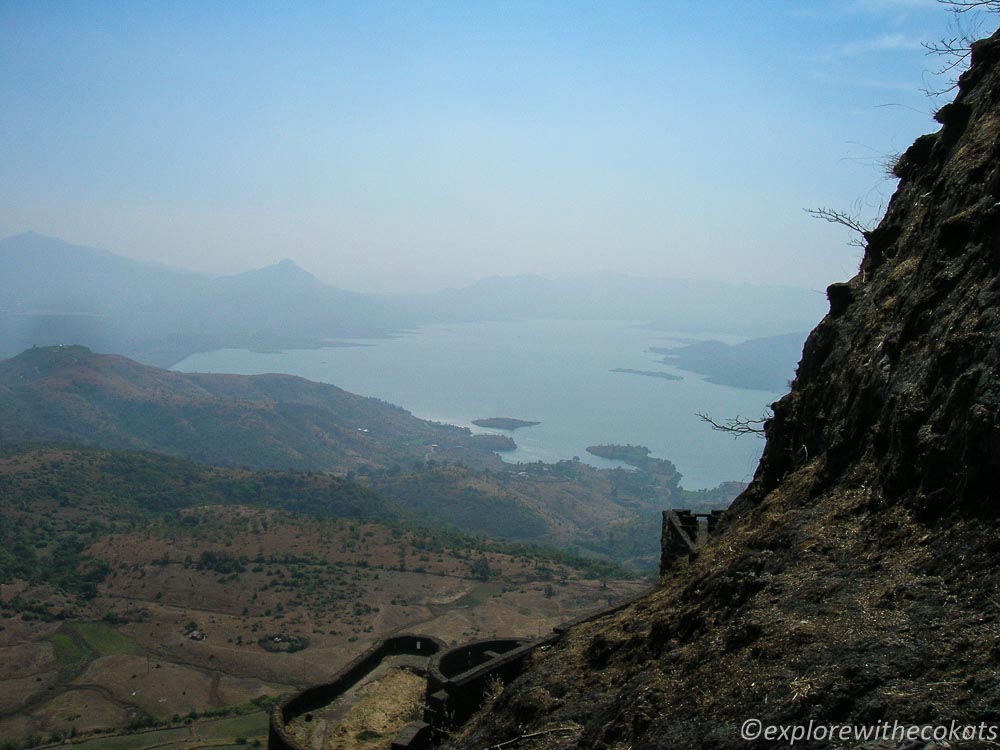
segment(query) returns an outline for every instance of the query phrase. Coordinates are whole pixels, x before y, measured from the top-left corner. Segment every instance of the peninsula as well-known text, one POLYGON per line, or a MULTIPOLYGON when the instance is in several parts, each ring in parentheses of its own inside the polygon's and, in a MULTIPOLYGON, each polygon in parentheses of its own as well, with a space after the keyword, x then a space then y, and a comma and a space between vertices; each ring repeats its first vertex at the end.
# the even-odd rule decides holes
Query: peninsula
POLYGON ((646 446, 630 445, 605 444, 586 447, 587 452, 599 457, 612 460, 619 460, 636 467, 641 467, 650 461, 650 451, 646 446))
POLYGON ((678 381, 682 380, 682 377, 663 371, 656 371, 640 370, 628 368, 612 368, 610 372, 639 375, 667 380, 678 381))

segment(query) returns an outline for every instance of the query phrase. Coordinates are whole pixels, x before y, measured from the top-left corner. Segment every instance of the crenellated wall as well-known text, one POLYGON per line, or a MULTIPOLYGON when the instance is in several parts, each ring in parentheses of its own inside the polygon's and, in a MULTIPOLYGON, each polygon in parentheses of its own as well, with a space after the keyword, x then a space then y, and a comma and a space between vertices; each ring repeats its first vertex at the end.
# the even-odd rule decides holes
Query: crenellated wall
MULTIPOLYGON (((286 730, 286 725, 293 719, 330 704, 379 665, 384 657, 394 654, 429 655, 423 719, 406 725, 391 743, 391 750, 425 750, 440 741, 448 730, 463 723, 483 704, 490 681, 498 679, 505 684, 519 675, 527 658, 535 648, 555 643, 572 626, 604 617, 629 605, 630 600, 598 612, 555 626, 550 636, 537 640, 511 637, 476 641, 448 649, 442 641, 432 636, 409 634, 391 637, 375 644, 339 671, 330 682, 308 688, 287 699, 272 710, 269 723, 268 750, 311 750, 300 745, 286 730)), ((713 513, 708 522, 711 529, 717 517, 713 513)))
POLYGON ((721 510, 714 510, 709 513, 696 513, 685 509, 663 510, 661 541, 661 553, 659 571, 661 578, 681 559, 692 560, 697 556, 699 551, 714 533, 725 512, 721 510))
POLYGON ((402 634, 379 641, 340 670, 331 681, 308 688, 292 696, 273 708, 270 716, 268 746, 269 750, 311 750, 301 746, 285 729, 291 720, 329 704, 379 665, 384 657, 396 654, 407 654, 433 656, 447 647, 444 642, 432 636, 412 634, 402 634))
POLYGON ((489 681, 498 679, 505 683, 513 679, 519 674, 524 661, 534 648, 558 636, 551 636, 542 640, 508 638, 477 641, 450 649, 434 657, 429 666, 424 721, 436 729, 450 728, 465 722, 483 703, 489 681))

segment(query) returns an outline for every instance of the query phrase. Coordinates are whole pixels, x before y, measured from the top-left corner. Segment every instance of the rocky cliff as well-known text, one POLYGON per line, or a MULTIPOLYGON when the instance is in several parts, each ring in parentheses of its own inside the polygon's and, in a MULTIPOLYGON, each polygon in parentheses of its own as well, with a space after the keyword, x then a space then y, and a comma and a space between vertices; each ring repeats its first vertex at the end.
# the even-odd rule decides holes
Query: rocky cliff
MULTIPOLYGON (((1000 500, 996 489, 1000 451, 1000 43, 1000 34, 978 43, 955 100, 937 113, 941 131, 919 138, 894 165, 901 182, 880 225, 866 236, 867 248, 858 276, 830 290, 831 310, 809 337, 790 393, 775 404, 765 451, 753 482, 736 502, 720 534, 695 562, 677 569, 656 592, 601 620, 574 628, 552 648, 534 655, 530 668, 452 741, 454 747, 740 748, 788 746, 788 741, 742 738, 741 725, 751 717, 768 724, 1000 724, 1000 500)), ((810 747, 897 747, 853 741, 798 743, 810 747)), ((997 742, 970 741, 949 746, 993 747, 997 742)))

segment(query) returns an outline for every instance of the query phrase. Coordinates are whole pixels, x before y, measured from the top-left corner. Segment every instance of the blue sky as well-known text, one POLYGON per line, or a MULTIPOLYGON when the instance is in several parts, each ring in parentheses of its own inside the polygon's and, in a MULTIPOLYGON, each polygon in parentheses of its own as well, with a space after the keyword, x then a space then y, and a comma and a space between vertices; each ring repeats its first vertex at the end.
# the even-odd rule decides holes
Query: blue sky
POLYGON ((633 274, 793 284, 817 288, 853 275, 859 255, 842 229, 810 219, 801 209, 823 205, 873 216, 894 187, 884 174, 884 160, 936 126, 922 88, 936 64, 919 44, 948 34, 949 14, 933 0, 828 0, 717 2, 349 2, 85 3, 4 0, 0 11, 0 236, 33 230, 136 257, 214 274, 251 269, 289 257, 331 284, 366 290, 432 289, 497 274, 575 275, 610 270, 633 274))

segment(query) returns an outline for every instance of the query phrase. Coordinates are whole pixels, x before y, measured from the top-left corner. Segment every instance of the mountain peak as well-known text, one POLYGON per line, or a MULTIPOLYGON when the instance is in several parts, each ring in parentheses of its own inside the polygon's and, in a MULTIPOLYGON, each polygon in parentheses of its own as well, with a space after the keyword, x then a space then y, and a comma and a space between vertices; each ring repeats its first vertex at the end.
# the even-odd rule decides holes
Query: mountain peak
POLYGON ((0 385, 12 385, 33 381, 47 376, 54 371, 67 367, 76 367, 91 361, 97 356, 87 346, 75 345, 33 346, 12 358, 0 361, 0 385))
POLYGON ((290 259, 286 258, 274 264, 224 278, 225 281, 254 285, 259 284, 270 286, 277 284, 284 286, 292 286, 298 289, 318 289, 328 286, 290 259))
POLYGON ((0 246, 26 247, 33 248, 41 246, 48 247, 69 248, 73 247, 71 244, 61 239, 30 230, 25 232, 8 236, 0 240, 0 246))
POLYGON ((275 275, 279 274, 286 278, 297 278, 309 281, 315 283, 323 283, 288 257, 275 264, 258 269, 260 272, 275 275))

